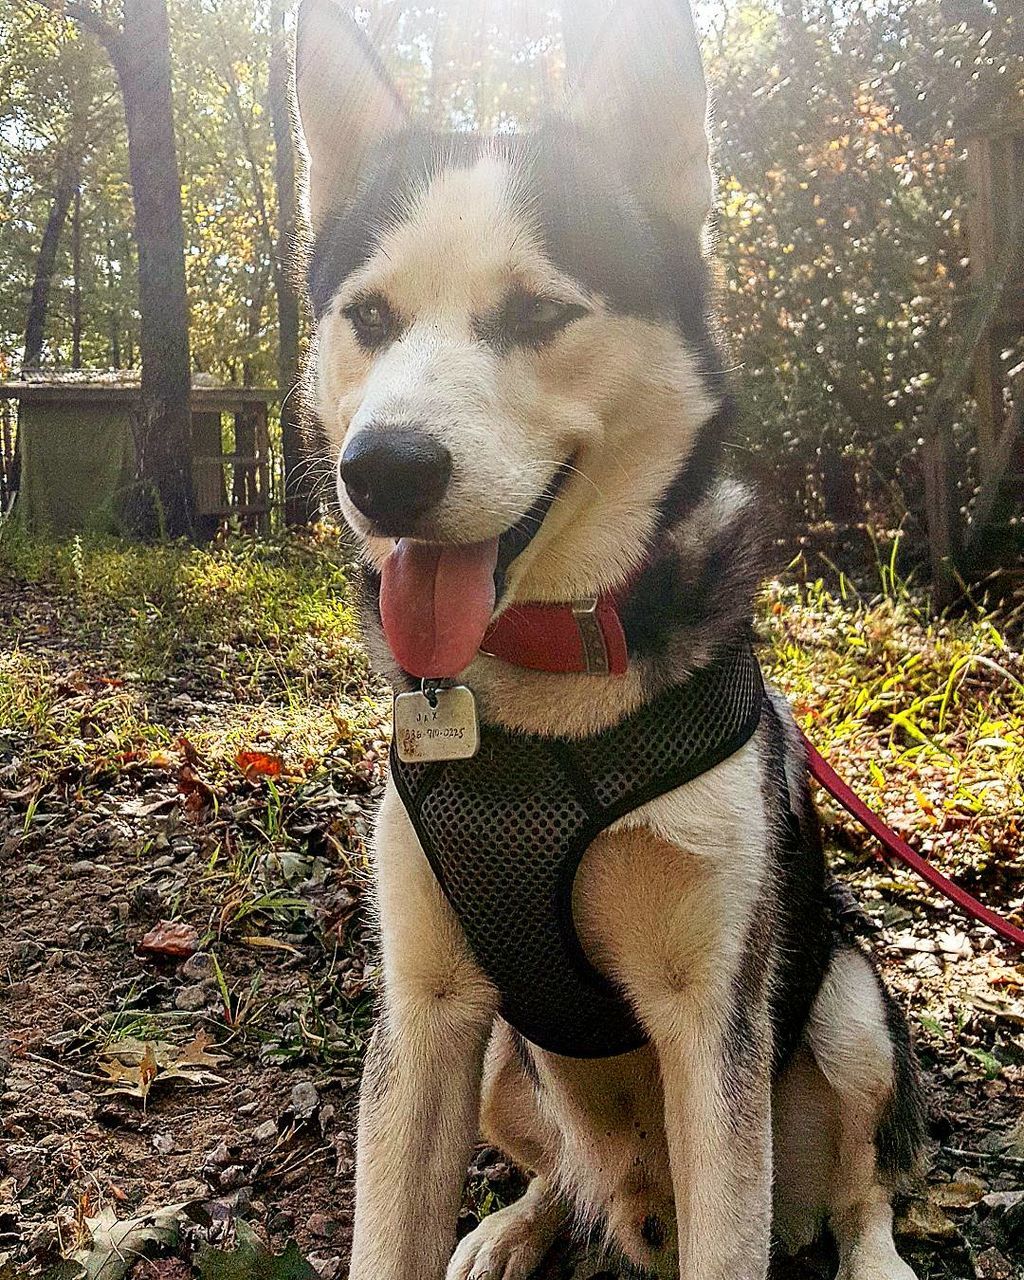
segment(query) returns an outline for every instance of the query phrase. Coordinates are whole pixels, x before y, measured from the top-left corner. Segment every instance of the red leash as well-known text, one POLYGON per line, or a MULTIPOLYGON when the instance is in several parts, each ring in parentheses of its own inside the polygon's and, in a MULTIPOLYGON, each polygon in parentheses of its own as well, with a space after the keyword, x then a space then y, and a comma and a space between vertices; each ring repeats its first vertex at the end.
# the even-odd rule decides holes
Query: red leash
POLYGON ((935 868, 886 825, 839 776, 804 736, 810 774, 894 856, 908 866, 930 885, 968 915, 986 925, 1008 941, 1024 950, 1024 931, 1008 922, 935 868))

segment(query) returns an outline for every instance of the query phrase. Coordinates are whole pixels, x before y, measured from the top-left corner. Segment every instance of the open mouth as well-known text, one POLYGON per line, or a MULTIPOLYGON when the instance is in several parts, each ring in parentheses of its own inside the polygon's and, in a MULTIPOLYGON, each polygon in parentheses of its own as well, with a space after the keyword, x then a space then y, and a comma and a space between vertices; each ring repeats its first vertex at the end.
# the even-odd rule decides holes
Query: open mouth
POLYGON ((572 470, 571 462, 559 466, 540 497, 518 522, 499 537, 475 544, 434 544, 402 538, 383 565, 380 598, 381 617, 388 644, 403 669, 415 677, 444 679, 456 676, 472 662, 483 641, 505 587, 506 570, 531 543, 572 470))

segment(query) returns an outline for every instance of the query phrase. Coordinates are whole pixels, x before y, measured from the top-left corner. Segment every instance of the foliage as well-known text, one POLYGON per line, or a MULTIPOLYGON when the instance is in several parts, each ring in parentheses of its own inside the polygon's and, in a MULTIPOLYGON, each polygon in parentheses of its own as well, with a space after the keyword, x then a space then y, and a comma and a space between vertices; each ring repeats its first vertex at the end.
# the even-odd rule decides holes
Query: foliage
MULTIPOLYGON (((1024 28, 1016 0, 698 0, 712 84, 721 186, 720 246, 725 331, 737 366, 747 422, 737 463, 767 476, 788 522, 867 520, 884 529, 921 515, 921 463, 918 426, 970 301, 964 151, 970 132, 1024 103, 1024 28)), ((275 195, 267 95, 270 45, 285 6, 268 0, 178 0, 171 8, 176 121, 182 173, 194 360, 198 369, 229 381, 272 382, 276 376, 275 195)), ((87 366, 132 365, 137 352, 136 280, 124 130, 114 77, 91 36, 56 16, 42 0, 0 0, 0 376, 17 364, 33 264, 74 119, 86 120, 81 194, 83 358, 87 366)), ((357 7, 416 112, 445 127, 508 128, 559 102, 565 79, 558 5, 542 1, 446 0, 429 4, 371 0, 357 7)), ((75 282, 69 235, 64 234, 47 336, 47 361, 66 364, 71 354, 70 301, 75 282)), ((975 483, 969 403, 955 422, 961 505, 968 505, 975 483)), ((1003 363, 1008 372, 1020 364, 1020 353, 1010 349, 1003 363)), ((599 12, 610 0, 586 0, 599 12)))
MULTIPOLYGON (((922 476, 917 424, 948 359, 958 323, 968 308, 965 143, 970 134, 1024 104, 1024 31, 1016 5, 924 0, 771 0, 728 7, 712 21, 706 49, 717 98, 716 121, 722 179, 720 247, 724 264, 726 329, 742 376, 749 450, 791 519, 857 519, 864 510, 884 529, 921 512, 922 476)), ((961 505, 971 497, 970 419, 957 422, 961 505)))

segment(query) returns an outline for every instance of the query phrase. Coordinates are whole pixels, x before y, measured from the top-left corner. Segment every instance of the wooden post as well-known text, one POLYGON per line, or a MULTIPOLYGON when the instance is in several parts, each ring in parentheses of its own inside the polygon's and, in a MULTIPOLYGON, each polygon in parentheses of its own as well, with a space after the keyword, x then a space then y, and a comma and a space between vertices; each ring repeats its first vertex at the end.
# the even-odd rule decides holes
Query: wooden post
POLYGON ((256 513, 254 520, 254 527, 263 534, 269 533, 272 502, 270 466, 270 449, 267 406, 266 402, 260 401, 253 405, 256 449, 257 453, 257 476, 258 504, 264 509, 256 513))
POLYGON ((924 441, 924 469, 925 499, 933 582, 939 607, 949 604, 955 595, 956 579, 955 564, 959 549, 958 527, 953 500, 951 421, 953 405, 970 377, 979 347, 1001 307, 1007 283, 1019 259, 1022 249, 1019 237, 1024 225, 1023 206, 1013 211, 1005 240, 979 288, 970 314, 932 402, 921 423, 920 433, 924 441))

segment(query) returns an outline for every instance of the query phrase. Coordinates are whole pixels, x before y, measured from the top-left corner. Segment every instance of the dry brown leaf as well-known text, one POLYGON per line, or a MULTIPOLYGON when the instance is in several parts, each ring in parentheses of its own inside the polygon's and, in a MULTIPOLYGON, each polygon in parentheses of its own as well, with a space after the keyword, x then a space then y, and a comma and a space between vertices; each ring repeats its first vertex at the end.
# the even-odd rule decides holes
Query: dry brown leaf
POLYGON ((293 945, 280 940, 264 936, 243 936, 240 941, 245 945, 258 948, 279 950, 296 955, 302 955, 301 951, 293 945))
POLYGON ((254 751, 239 751, 235 758, 235 762, 247 779, 251 780, 260 777, 279 777, 283 773, 284 763, 280 756, 272 754, 254 751))
POLYGON ((193 955, 198 947, 198 934, 194 927, 182 922, 161 921, 140 940, 137 949, 145 953, 185 959, 193 955))

